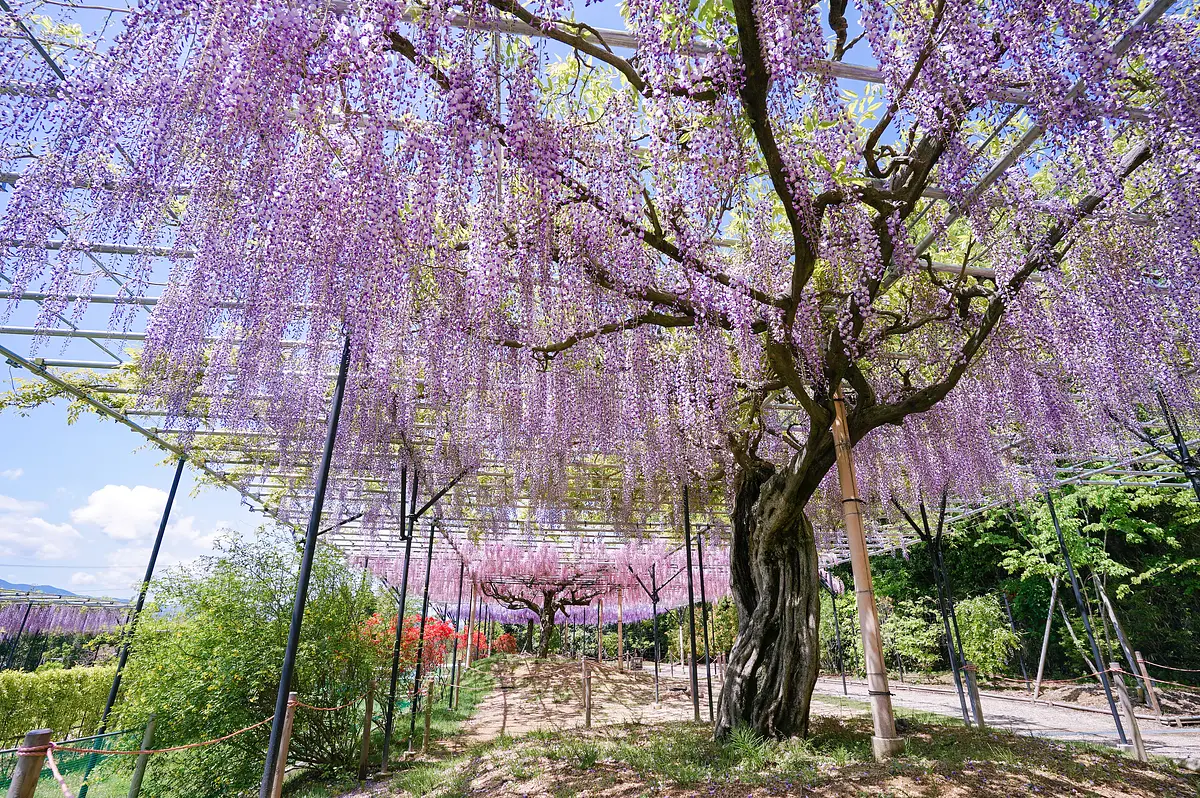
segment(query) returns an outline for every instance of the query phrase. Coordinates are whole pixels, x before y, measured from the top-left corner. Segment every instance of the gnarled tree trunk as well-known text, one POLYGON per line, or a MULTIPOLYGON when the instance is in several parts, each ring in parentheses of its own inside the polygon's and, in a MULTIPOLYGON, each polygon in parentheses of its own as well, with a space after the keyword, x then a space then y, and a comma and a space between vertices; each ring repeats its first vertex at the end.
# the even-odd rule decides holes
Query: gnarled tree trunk
POLYGON ((551 601, 547 600, 540 615, 540 636, 537 654, 537 659, 544 659, 548 657, 555 625, 555 616, 559 607, 551 601))
POLYGON ((771 464, 757 460, 738 469, 732 518, 731 591, 738 615, 739 631, 729 658, 716 721, 716 738, 721 739, 742 725, 767 739, 807 734, 810 700, 818 673, 820 600, 817 551, 810 523, 804 514, 803 492, 797 488, 802 477, 789 468, 778 474, 771 464))

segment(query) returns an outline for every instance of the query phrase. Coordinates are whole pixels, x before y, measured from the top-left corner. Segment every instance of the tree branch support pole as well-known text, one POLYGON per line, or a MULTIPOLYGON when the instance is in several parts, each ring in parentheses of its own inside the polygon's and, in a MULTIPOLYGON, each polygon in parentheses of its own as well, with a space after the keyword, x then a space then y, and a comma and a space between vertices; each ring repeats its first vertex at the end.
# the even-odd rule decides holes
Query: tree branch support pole
POLYGON ((1056 575, 1052 581, 1052 589, 1046 623, 1039 657, 1039 661, 1031 700, 1037 700, 1042 682, 1047 655, 1053 618, 1058 596, 1059 580, 1056 575))
MULTIPOLYGON (((101 735, 107 732, 107 723, 118 696, 125 668, 137 626, 154 572, 165 533, 186 461, 184 457, 178 457, 171 486, 136 601, 124 630, 122 643, 115 673, 96 734, 101 735)), ((86 758, 82 784, 78 792, 78 798, 86 798, 88 791, 88 779, 96 761, 96 755, 90 753, 86 758)))
POLYGON ((473 645, 474 629, 476 617, 476 603, 477 585, 473 579, 471 586, 471 596, 469 605, 467 630, 466 637, 466 649, 464 669, 471 668, 473 645))
POLYGON ((883 760, 902 752, 904 740, 897 736, 886 667, 883 657, 881 636, 863 524, 852 455, 852 444, 849 432, 844 398, 839 387, 833 397, 835 415, 833 427, 838 474, 842 495, 842 506, 848 541, 862 636, 873 725, 872 750, 876 760, 883 760))
POLYGON ((966 678, 973 713, 975 718, 976 728, 980 730, 985 730, 986 726, 982 709, 981 697, 979 691, 976 666, 971 661, 964 661, 963 668, 966 678))
MULTIPOLYGON (((128 792, 126 798, 138 798, 149 758, 149 753, 141 753, 137 757, 128 792)), ((153 743, 156 720, 156 714, 152 712, 147 719, 141 744, 141 751, 148 751, 153 743)))
MULTIPOLYGON (((402 582, 398 601, 388 704, 385 713, 385 726, 382 746, 380 775, 387 775, 390 757, 390 748, 394 727, 394 720, 405 607, 407 600, 408 579, 411 560, 411 550, 414 533, 414 522, 418 485, 418 478, 414 468, 411 490, 409 510, 407 519, 401 519, 402 523, 407 520, 406 540, 402 582)), ((406 468, 402 466, 402 492, 405 484, 406 468)), ((401 514, 405 511, 401 500, 401 514)))
MULTIPOLYGON (((1129 672, 1134 675, 1134 680, 1140 682, 1139 672, 1133 650, 1125 634, 1114 607, 1106 593, 1098 575, 1094 571, 1092 575, 1093 583, 1096 589, 1100 603, 1110 619, 1122 653, 1129 668, 1129 672)), ((1140 687, 1145 690, 1147 686, 1141 683, 1140 687)))
POLYGON ((697 568, 698 567, 702 613, 701 617, 705 659, 707 692, 710 724, 715 719, 713 698, 711 657, 709 641, 709 610, 706 595, 702 549, 702 535, 696 535, 697 568))
POLYGON ((1082 594, 1080 585, 1073 566, 1050 493, 1046 491, 1045 497, 1072 587, 1077 606, 1081 614, 1084 627, 1114 721, 1120 742, 1128 746, 1128 740, 1117 709, 1107 672, 1102 666, 1103 661, 1090 623, 1088 608, 1082 594))
POLYGON ((269 798, 275 781, 278 757, 283 745, 285 719, 289 716, 289 698, 310 578, 321 525, 321 516, 331 468, 339 421, 345 390, 350 357, 350 335, 346 334, 337 378, 333 394, 324 449, 318 473, 315 492, 301 561, 297 588, 281 672, 281 676, 268 748, 259 794, 261 798, 269 798))
POLYGON ((1147 702, 1157 718, 1161 719, 1161 710, 1157 695, 1157 691, 1147 669, 1146 663, 1140 651, 1135 651, 1135 657, 1141 674, 1146 686, 1146 694, 1147 702))
POLYGON ((52 734, 51 729, 28 730, 23 739, 7 793, 7 798, 34 798, 52 734))
POLYGON ((604 649, 603 648, 603 598, 597 598, 597 616, 596 637, 597 663, 603 662, 604 649))
POLYGON ((617 645, 618 671, 623 672, 625 667, 624 660, 623 635, 623 590, 621 586, 617 586, 617 645))
POLYGON ((418 709, 424 660, 425 636, 429 597, 429 588, 434 540, 437 524, 435 519, 430 525, 429 545, 426 564, 421 615, 419 630, 415 669, 413 697, 410 707, 410 732, 408 742, 408 753, 412 754, 414 750, 413 743, 416 727, 416 713, 418 709))
POLYGON ((287 704, 283 720, 281 741, 270 794, 271 798, 281 798, 290 744, 290 739, 294 725, 294 721, 298 698, 298 692, 289 692, 287 704))
POLYGON ((454 625, 455 633, 452 654, 452 668, 450 678, 450 689, 448 706, 453 709, 457 708, 458 678, 458 671, 459 627, 461 623, 461 603, 465 571, 465 559, 460 564, 460 569, 454 625))
POLYGON ((693 720, 697 723, 701 722, 699 688, 698 681, 694 582, 692 562, 692 541, 689 497, 688 488, 686 483, 683 487, 683 504, 685 547, 685 561, 687 570, 688 602, 688 618, 690 649, 690 663, 689 670, 690 684, 694 714, 693 720))
POLYGON ((1133 740, 1133 751, 1139 762, 1148 763, 1148 755, 1140 731, 1133 704, 1126 687, 1119 663, 1110 661, 1109 665, 1112 681, 1116 689, 1121 707, 1129 723, 1133 740))
POLYGON ((371 734, 373 725, 373 711, 374 695, 377 684, 375 679, 370 679, 365 698, 364 719, 359 761, 358 776, 360 781, 366 780, 369 764, 371 734))

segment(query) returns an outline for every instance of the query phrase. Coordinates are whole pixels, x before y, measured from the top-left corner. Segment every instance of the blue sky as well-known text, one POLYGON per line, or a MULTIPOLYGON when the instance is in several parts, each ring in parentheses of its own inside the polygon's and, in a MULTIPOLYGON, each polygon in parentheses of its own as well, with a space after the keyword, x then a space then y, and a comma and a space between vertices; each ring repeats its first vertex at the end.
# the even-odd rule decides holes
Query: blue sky
MULTIPOLYGON (((0 579, 17 582, 50 584, 80 593, 127 597, 141 578, 174 471, 158 452, 144 446, 140 435, 118 424, 87 415, 68 426, 64 401, 39 408, 23 418, 11 410, 0 413, 0 570, 0 579)), ((247 535, 262 523, 262 516, 250 513, 233 491, 203 486, 197 495, 194 475, 186 468, 160 555, 159 568, 191 560, 212 550, 212 538, 225 527, 247 535)), ((0 365, 1 390, 11 390, 9 367, 0 365)), ((28 373, 12 368, 12 379, 30 378, 28 373)))

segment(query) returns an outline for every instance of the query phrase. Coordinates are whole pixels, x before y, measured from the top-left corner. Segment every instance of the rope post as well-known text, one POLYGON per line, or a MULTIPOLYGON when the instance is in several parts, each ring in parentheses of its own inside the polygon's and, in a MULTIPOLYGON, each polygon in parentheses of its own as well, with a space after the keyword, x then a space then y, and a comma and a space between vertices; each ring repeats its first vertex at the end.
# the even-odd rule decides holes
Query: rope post
POLYGON ((1126 687, 1119 663, 1110 662, 1109 667, 1111 675, 1111 681, 1116 690, 1121 707, 1128 721, 1132 735, 1133 750, 1138 762, 1148 763, 1148 755, 1140 732, 1140 728, 1134 712, 1134 707, 1126 687))
POLYGON ((973 713, 975 717, 976 725, 979 730, 984 730, 986 727, 982 710, 981 699, 978 687, 977 678, 977 669, 974 663, 966 660, 963 667, 966 674, 966 679, 972 707, 973 713))
POLYGON ((585 717, 585 728, 591 729, 591 676, 586 659, 581 658, 581 676, 585 717))
POLYGON ((18 751, 18 757, 6 798, 33 798, 46 757, 46 751, 51 741, 52 729, 40 729, 27 732, 18 751))
MULTIPOLYGON (((138 754, 127 795, 130 798, 138 798, 149 758, 149 753, 138 754)), ((151 713, 147 719, 141 745, 141 750, 146 751, 152 747, 156 718, 155 713, 151 713)))
POLYGON ((1140 651, 1134 651, 1135 658, 1145 684, 1147 700, 1152 710, 1157 718, 1161 719, 1161 710, 1157 695, 1157 691, 1147 669, 1146 663, 1140 651))
POLYGON ((358 774, 360 782, 366 779, 369 763, 371 734, 373 723, 373 702, 376 685, 376 679, 371 679, 369 683, 365 698, 365 709, 358 774))
POLYGON ((280 798, 282 790, 291 736, 298 699, 298 693, 291 691, 288 695, 286 710, 280 736, 278 759, 276 761, 271 792, 271 798, 280 798))
POLYGON ((832 396, 835 414, 832 427, 839 482, 842 495, 842 508, 849 547, 861 632, 873 723, 872 750, 876 760, 885 760, 903 751, 904 741, 897 734, 886 667, 883 656, 881 635, 863 523, 852 454, 852 443, 844 397, 839 386, 832 396))

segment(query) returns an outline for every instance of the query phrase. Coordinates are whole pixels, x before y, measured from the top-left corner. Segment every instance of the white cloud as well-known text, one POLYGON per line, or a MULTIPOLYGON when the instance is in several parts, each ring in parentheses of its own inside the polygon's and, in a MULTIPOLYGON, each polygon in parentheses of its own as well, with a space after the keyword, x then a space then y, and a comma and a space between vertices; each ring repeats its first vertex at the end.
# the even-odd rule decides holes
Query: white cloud
POLYGON ((123 485, 107 485, 89 495, 87 503, 71 512, 73 522, 93 524, 100 527, 109 537, 119 540, 136 540, 150 536, 156 531, 168 495, 160 489, 139 485, 131 488, 123 485))
POLYGON ((45 507, 39 502, 19 500, 8 496, 0 495, 0 555, 7 557, 30 558, 42 560, 59 559, 78 551, 84 539, 71 524, 53 524, 34 514, 45 507))
POLYGON ((13 469, 7 469, 0 471, 0 478, 7 479, 11 481, 14 481, 20 478, 24 473, 22 468, 17 468, 13 469))
POLYGON ((83 572, 76 572, 71 576, 70 580, 71 586, 87 586, 95 584, 97 580, 96 576, 94 574, 83 572))

